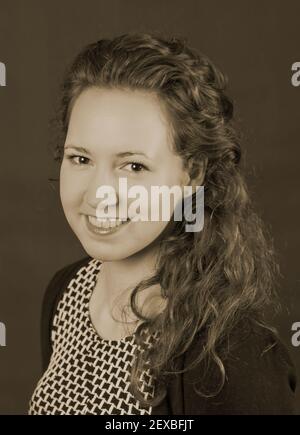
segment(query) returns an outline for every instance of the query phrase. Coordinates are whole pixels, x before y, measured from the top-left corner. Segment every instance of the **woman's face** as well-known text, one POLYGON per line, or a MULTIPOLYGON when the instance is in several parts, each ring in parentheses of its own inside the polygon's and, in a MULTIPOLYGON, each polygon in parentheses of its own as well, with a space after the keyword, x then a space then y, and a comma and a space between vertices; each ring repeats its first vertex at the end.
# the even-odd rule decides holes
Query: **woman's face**
MULTIPOLYGON (((131 186, 142 186, 148 193, 149 216, 151 216, 150 186, 182 186, 188 184, 189 178, 183 167, 182 159, 172 151, 168 124, 157 98, 154 94, 138 91, 102 89, 93 87, 82 92, 76 100, 71 113, 60 175, 60 194, 64 212, 68 222, 89 256, 104 261, 111 261, 125 259, 146 249, 155 246, 155 242, 169 223, 165 220, 134 221, 129 211, 130 206, 139 196, 128 198, 127 194, 131 186), (97 189, 103 185, 112 187, 116 193, 114 201, 106 210, 114 206, 116 217, 121 216, 121 205, 129 216, 129 220, 112 229, 107 229, 102 226, 98 228, 96 219, 97 211, 101 210, 102 199, 96 196, 97 189), (127 183, 127 192, 119 188, 119 178, 125 178, 127 183)), ((174 209, 171 202, 171 216, 174 209)))

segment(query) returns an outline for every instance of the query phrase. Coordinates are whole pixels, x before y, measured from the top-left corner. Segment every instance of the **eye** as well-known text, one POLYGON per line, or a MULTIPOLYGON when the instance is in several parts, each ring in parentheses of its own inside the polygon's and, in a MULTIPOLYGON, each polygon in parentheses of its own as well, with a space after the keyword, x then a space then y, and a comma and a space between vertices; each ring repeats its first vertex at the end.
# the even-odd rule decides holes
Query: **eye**
POLYGON ((130 162, 125 165, 125 167, 127 166, 131 166, 132 170, 132 172, 141 172, 145 170, 149 170, 148 169, 144 164, 137 162, 130 162))
POLYGON ((72 164, 80 166, 88 164, 88 163, 90 160, 89 158, 79 155, 67 155, 67 159, 71 161, 72 163, 72 164))

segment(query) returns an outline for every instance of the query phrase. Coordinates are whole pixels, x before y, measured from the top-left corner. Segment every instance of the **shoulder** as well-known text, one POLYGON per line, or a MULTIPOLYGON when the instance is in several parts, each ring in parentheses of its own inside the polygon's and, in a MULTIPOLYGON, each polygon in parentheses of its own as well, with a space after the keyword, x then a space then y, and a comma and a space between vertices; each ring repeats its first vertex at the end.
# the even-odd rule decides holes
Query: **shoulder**
POLYGON ((55 306, 55 302, 60 296, 65 286, 70 280, 77 272, 80 268, 87 264, 91 259, 91 257, 87 256, 75 262, 71 263, 56 271, 50 280, 47 286, 44 294, 43 303, 43 309, 44 313, 53 313, 55 306))
POLYGON ((88 264, 92 257, 87 256, 75 262, 70 263, 55 272, 47 285, 43 298, 41 314, 41 338, 42 360, 43 370, 47 367, 52 353, 51 344, 51 329, 53 317, 55 313, 56 307, 65 288, 80 268, 88 264))
POLYGON ((53 282, 57 282, 63 279, 64 277, 69 276, 76 272, 80 268, 85 265, 91 260, 91 256, 87 256, 77 261, 70 263, 56 271, 53 275, 49 283, 49 285, 53 283, 53 282))
MULTIPOLYGON (((184 374, 185 394, 185 404, 191 414, 199 412, 198 406, 204 408, 206 414, 295 414, 295 406, 296 372, 288 352, 276 333, 251 321, 244 320, 236 327, 223 343, 220 355, 225 371, 225 382, 223 387, 217 395, 209 398, 198 395, 195 391, 194 387, 203 392, 200 385, 205 386, 204 392, 216 388, 216 379, 220 379, 219 370, 214 363, 208 370, 200 364, 184 374), (206 379, 203 385, 203 375, 206 379)), ((202 343, 201 338, 197 338, 185 356, 185 364, 190 364, 199 353, 202 343)))

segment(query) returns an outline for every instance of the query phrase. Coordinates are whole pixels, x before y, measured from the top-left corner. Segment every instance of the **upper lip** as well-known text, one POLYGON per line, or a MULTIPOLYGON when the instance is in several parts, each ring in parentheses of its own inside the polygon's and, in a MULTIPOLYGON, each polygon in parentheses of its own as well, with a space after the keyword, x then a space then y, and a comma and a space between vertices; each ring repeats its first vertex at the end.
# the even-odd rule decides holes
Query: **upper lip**
MULTIPOLYGON (((125 219, 125 218, 113 217, 104 218, 106 217, 102 218, 98 218, 101 219, 109 219, 107 220, 112 219, 112 220, 116 219, 123 219, 121 220, 125 219)), ((94 217, 92 218, 98 219, 97 216, 88 214, 89 215, 85 215, 87 216, 94 217)), ((127 219, 128 219, 128 217, 126 218, 127 219)))

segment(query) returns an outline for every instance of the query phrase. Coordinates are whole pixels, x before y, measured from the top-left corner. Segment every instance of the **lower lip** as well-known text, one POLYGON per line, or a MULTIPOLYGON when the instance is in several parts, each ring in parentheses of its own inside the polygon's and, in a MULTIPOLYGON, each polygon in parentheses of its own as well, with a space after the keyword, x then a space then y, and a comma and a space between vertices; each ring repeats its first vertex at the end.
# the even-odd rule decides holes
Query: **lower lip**
POLYGON ((118 232, 122 227, 126 226, 129 222, 129 220, 128 220, 120 225, 110 228, 99 228, 91 224, 87 216, 85 214, 85 219, 86 225, 89 231, 95 235, 109 235, 118 232))

